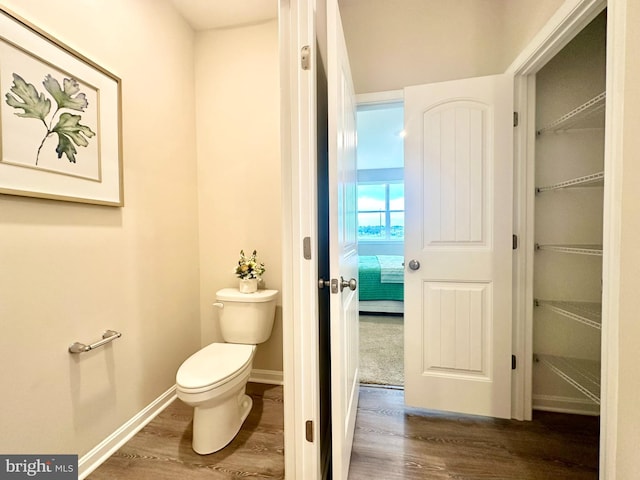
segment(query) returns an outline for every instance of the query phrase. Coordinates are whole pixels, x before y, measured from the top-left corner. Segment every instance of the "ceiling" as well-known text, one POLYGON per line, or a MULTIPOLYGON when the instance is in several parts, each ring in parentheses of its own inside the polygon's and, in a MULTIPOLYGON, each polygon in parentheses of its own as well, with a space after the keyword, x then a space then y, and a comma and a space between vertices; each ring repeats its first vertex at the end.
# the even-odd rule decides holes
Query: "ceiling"
POLYGON ((271 19, 277 18, 277 0, 170 0, 177 9, 195 30, 203 30, 230 27, 257 23, 271 19))

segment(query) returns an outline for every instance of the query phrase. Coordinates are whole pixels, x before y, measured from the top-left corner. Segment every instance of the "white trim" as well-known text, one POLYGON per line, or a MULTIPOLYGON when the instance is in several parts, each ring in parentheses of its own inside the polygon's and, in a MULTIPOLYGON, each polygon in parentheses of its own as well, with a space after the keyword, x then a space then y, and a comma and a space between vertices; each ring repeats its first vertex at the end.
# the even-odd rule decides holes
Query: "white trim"
POLYGON ((607 92, 605 142, 605 160, 604 164, 605 178, 604 195, 603 276, 602 345, 601 415, 600 448, 600 478, 614 480, 617 476, 616 466, 617 446, 618 407, 619 351, 619 312, 621 249, 620 240, 622 224, 621 215, 621 206, 623 171, 623 135, 625 87, 626 25, 626 7, 628 0, 610 0, 608 5, 607 20, 607 63, 606 88, 607 92))
POLYGON ((152 420, 172 402, 177 398, 175 384, 173 386, 111 434, 90 451, 79 459, 78 468, 79 480, 83 480, 152 420))
POLYGON ((356 96, 356 102, 358 106, 393 103, 399 103, 404 101, 404 90, 400 89, 401 90, 394 90, 370 93, 358 94, 356 96))
POLYGON ((533 357, 532 341, 529 334, 532 330, 533 288, 534 222, 534 197, 526 193, 534 191, 535 167, 534 162, 521 159, 535 158, 535 109, 527 107, 535 104, 535 75, 514 77, 514 110, 519 113, 519 125, 514 130, 514 188, 513 229, 519 240, 519 247, 514 251, 513 264, 513 352, 517 359, 517 367, 512 376, 512 417, 519 420, 532 420, 532 379, 533 357))
POLYGON ((320 476, 320 428, 315 428, 313 442, 305 439, 305 421, 312 421, 316 426, 320 425, 318 349, 317 261, 316 150, 316 63, 319 54, 316 41, 315 14, 312 3, 304 0, 279 0, 281 92, 281 119, 283 246, 283 282, 282 286, 285 437, 285 479, 303 478, 313 480, 320 476), (310 70, 300 68, 300 53, 303 46, 311 46, 310 70), (309 238, 313 260, 304 260, 303 240, 309 238))
POLYGON ((539 70, 565 46, 592 20, 606 7, 606 0, 566 0, 522 52, 516 58, 512 64, 507 68, 506 72, 515 75, 527 75, 535 73, 539 70))
POLYGON ((284 385, 284 375, 282 371, 267 370, 261 369, 252 369, 249 380, 249 382, 274 385, 284 385))
POLYGON ((292 93, 290 65, 291 36, 296 30, 292 27, 293 17, 289 0, 278 0, 280 79, 281 93, 280 97, 281 167, 282 195, 282 293, 281 297, 283 314, 283 378, 288 379, 283 389, 284 407, 284 449, 285 471, 286 478, 291 479, 295 477, 298 438, 296 434, 295 421, 298 410, 293 382, 295 378, 295 344, 294 327, 292 311, 293 307, 291 275, 293 271, 293 262, 287 253, 290 249, 293 239, 291 201, 291 172, 289 167, 291 163, 291 149, 292 143, 291 134, 293 118, 290 97, 292 93), (288 476, 286 472, 294 472, 288 476))

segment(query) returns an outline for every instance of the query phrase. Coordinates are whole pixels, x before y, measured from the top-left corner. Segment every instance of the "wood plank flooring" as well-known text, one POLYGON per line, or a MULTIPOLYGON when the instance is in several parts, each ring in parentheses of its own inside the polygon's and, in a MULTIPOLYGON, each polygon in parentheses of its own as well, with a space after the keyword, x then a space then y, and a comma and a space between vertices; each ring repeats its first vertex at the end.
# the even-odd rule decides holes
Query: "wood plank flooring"
POLYGON ((403 405, 403 391, 363 386, 361 391, 349 480, 393 479, 522 480, 594 480, 598 478, 599 418, 536 411, 532 423, 470 416, 460 416, 407 408, 403 405))
POLYGON ((171 404, 87 478, 91 480, 171 480, 228 479, 249 477, 259 479, 284 479, 283 388, 278 386, 248 383, 247 392, 253 399, 253 408, 238 435, 226 448, 213 454, 202 456, 195 453, 191 448, 192 428, 192 408, 177 400, 171 404))
MULTIPOLYGON (((598 478, 598 418, 537 412, 533 423, 454 415, 404 408, 402 390, 371 387, 362 387, 358 413, 349 480, 444 479, 471 480, 594 480, 598 478)), ((191 450, 192 409, 177 399, 87 478, 91 480, 130 480, 233 479, 247 477, 261 479, 284 479, 283 387, 248 383, 247 392, 254 400, 254 407, 241 431, 228 447, 214 454, 201 456, 191 450)))

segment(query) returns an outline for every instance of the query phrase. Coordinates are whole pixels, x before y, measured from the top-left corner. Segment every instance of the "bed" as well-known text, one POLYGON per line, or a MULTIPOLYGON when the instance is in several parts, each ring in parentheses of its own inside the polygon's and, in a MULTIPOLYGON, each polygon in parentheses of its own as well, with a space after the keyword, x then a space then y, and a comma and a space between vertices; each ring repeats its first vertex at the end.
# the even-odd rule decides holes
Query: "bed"
POLYGON ((359 256, 359 308, 361 312, 389 313, 402 313, 404 296, 404 257, 393 255, 376 255, 372 256, 359 256))

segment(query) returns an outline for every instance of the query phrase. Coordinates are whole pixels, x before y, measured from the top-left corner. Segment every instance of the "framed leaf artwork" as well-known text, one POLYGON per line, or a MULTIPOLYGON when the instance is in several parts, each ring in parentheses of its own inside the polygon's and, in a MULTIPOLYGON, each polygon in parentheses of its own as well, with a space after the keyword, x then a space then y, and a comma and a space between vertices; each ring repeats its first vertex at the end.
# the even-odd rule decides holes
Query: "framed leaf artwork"
POLYGON ((106 70, 34 26, 0 6, 0 193, 123 207, 121 128, 121 80, 106 70))

